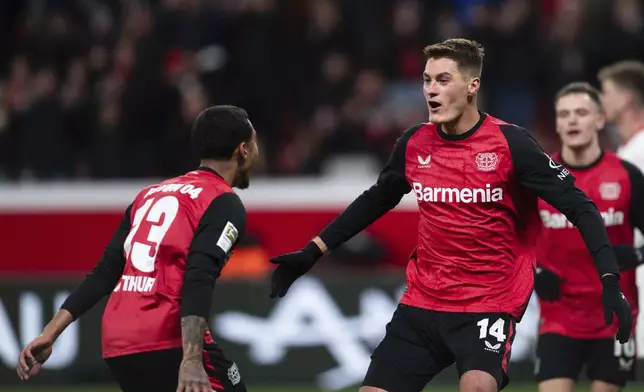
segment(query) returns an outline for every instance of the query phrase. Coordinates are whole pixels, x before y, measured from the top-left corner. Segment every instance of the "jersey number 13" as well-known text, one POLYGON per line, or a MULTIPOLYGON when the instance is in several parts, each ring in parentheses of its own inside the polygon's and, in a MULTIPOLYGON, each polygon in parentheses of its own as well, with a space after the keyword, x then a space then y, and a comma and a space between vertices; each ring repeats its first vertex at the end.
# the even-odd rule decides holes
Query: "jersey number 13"
POLYGON ((179 209, 179 202, 177 198, 173 196, 166 196, 157 200, 153 198, 149 199, 139 208, 135 212, 131 230, 124 243, 124 249, 126 257, 136 269, 142 272, 153 272, 155 267, 155 262, 158 249, 169 229, 176 217, 179 209))

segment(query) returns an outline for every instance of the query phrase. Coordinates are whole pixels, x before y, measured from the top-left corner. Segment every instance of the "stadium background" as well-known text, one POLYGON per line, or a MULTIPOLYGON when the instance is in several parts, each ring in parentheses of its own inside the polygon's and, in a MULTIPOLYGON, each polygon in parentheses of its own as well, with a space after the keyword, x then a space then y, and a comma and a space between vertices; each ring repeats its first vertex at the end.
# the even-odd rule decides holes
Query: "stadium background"
MULTIPOLYGON (((247 109, 260 137, 263 159, 250 189, 239 193, 249 210, 248 237, 227 267, 216 291, 211 327, 253 389, 308 391, 356 386, 365 372, 371 350, 380 340, 404 282, 402 268, 416 240, 415 199, 409 195, 399 207, 315 268, 316 274, 298 283, 287 298, 279 302, 268 300, 268 256, 299 248, 373 181, 400 131, 427 118, 421 91, 422 49, 425 44, 458 35, 477 39, 485 45, 487 54, 480 102, 483 110, 530 129, 549 151, 558 147, 552 125, 552 94, 566 82, 583 79, 596 83, 596 70, 616 60, 644 58, 644 7, 640 0, 262 0, 33 0, 0 2, 0 332, 0 390, 9 392, 18 381, 12 368, 21 346, 36 335, 68 292, 96 262, 126 206, 141 187, 194 168, 197 163, 189 150, 189 125, 197 113, 209 104, 235 104, 247 109)), ((44 374, 22 390, 71 391, 108 391, 111 379, 100 359, 100 305, 62 336, 44 374)), ((538 312, 533 301, 519 329, 512 355, 513 391, 534 390, 531 373, 538 312)), ((447 390, 455 390, 454 370, 447 370, 437 381, 447 390)), ((605 148, 614 148, 619 142, 613 129, 601 133, 605 148)))

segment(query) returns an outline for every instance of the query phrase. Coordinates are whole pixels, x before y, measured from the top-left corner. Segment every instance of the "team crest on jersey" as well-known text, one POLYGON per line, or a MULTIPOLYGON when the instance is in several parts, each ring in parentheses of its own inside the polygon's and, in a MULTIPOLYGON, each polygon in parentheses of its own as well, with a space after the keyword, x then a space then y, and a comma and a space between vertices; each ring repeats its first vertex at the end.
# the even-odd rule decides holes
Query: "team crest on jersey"
POLYGON ((227 374, 230 381, 233 386, 237 384, 241 381, 241 376, 238 367, 234 362, 231 367, 228 369, 227 374))
POLYGON ((620 197, 621 191, 621 187, 619 183, 613 182, 605 182, 601 183, 599 189, 602 200, 616 200, 620 197))
POLYGON ((493 152, 488 152, 486 153, 478 153, 476 156, 476 162, 478 170, 486 172, 495 170, 497 166, 499 159, 497 154, 493 152))
POLYGON ((429 153, 424 159, 421 155, 417 155, 418 163, 418 168, 426 168, 431 167, 431 163, 430 165, 431 160, 431 156, 429 153))

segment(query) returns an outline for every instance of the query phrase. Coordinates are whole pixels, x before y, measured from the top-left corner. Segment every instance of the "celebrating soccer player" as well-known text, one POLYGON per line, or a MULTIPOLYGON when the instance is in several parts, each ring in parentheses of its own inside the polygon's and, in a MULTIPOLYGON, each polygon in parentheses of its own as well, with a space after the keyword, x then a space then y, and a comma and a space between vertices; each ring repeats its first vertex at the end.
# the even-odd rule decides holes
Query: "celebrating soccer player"
POLYGON ((201 160, 199 169, 143 189, 126 210, 121 223, 96 267, 70 295, 42 333, 21 352, 17 369, 19 375, 24 381, 38 373, 42 365, 51 354, 53 343, 69 324, 81 316, 106 295, 110 295, 103 317, 102 334, 103 356, 124 392, 155 391, 179 392, 186 391, 246 391, 236 365, 225 357, 214 341, 207 326, 215 281, 245 230, 246 211, 232 187, 245 188, 249 185, 249 173, 258 155, 256 133, 244 110, 230 106, 215 106, 205 110, 197 117, 192 130, 192 143, 201 160))
POLYGON ((484 50, 477 42, 464 39, 451 39, 425 48, 426 61, 423 89, 429 112, 429 122, 414 126, 403 133, 374 185, 360 196, 335 220, 300 251, 275 257, 272 261, 278 265, 272 276, 271 296, 283 296, 298 277, 310 270, 318 259, 355 235, 397 205, 405 194, 413 190, 417 198, 420 212, 418 244, 407 265, 407 287, 382 341, 376 348, 360 392, 419 392, 438 373, 455 362, 460 376, 460 392, 497 391, 508 385, 507 369, 516 323, 523 315, 534 285, 536 235, 539 228, 537 198, 541 197, 560 211, 579 229, 597 270, 594 278, 603 285, 603 305, 608 315, 616 314, 620 326, 617 336, 622 343, 629 340, 632 317, 630 307, 619 286, 619 269, 600 214, 593 202, 573 184, 575 179, 566 169, 546 155, 528 131, 479 111, 477 104, 484 50))
MULTIPOLYGON (((618 323, 607 324, 602 306, 602 288, 596 278, 592 259, 579 233, 565 216, 540 199, 539 208, 543 226, 537 243, 539 267, 535 287, 540 300, 541 320, 537 354, 536 374, 540 392, 572 392, 582 368, 586 364, 587 376, 592 382, 591 390, 597 392, 619 391, 634 375, 635 345, 634 338, 623 344, 612 339, 618 328, 618 323)), ((606 123, 599 92, 587 83, 577 82, 563 87, 555 97, 556 129, 562 143, 561 153, 554 157, 576 177, 576 186, 586 193, 598 207, 617 256, 618 265, 622 271, 620 282, 623 292, 632 306, 633 320, 637 318, 638 296, 634 268, 641 264, 641 251, 633 248, 633 227, 644 228, 644 176, 635 166, 622 160, 612 153, 601 149, 598 134, 606 123)))

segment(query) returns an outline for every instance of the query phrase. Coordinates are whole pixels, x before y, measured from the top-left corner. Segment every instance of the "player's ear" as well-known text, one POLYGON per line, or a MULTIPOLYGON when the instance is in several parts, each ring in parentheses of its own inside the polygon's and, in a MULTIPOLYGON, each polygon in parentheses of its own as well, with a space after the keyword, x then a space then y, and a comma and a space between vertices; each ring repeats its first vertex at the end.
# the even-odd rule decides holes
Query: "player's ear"
POLYGON ((596 121, 596 127, 601 131, 606 125, 607 120, 606 119, 606 114, 603 112, 601 112, 598 117, 596 121))
POLYGON ((480 77, 476 76, 474 76, 470 78, 468 85, 468 96, 473 96, 478 93, 480 86, 480 77))
POLYGON ((249 154, 250 147, 248 143, 247 142, 243 142, 239 145, 238 149, 238 153, 240 157, 244 159, 244 160, 248 158, 249 154))

